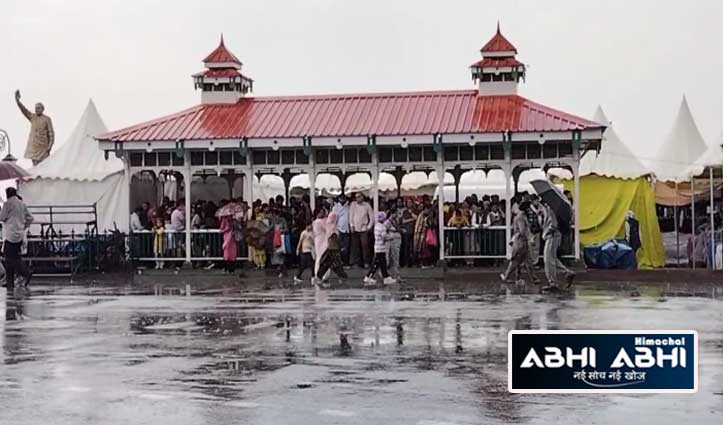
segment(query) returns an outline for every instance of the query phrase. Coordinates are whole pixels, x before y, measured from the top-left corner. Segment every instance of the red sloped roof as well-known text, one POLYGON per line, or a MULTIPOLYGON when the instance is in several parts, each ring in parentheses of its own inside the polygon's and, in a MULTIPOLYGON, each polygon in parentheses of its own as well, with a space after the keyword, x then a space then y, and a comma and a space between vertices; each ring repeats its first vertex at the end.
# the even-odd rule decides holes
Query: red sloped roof
POLYGON ((523 63, 514 58, 508 57, 488 57, 481 60, 471 65, 471 67, 507 67, 524 66, 523 63))
POLYGON ((516 95, 494 96, 478 96, 477 90, 452 91, 279 97, 243 98, 234 104, 201 104, 177 113, 99 136, 97 140, 124 141, 152 141, 185 139, 270 138, 339 137, 376 135, 381 136, 500 132, 507 130, 518 132, 566 131, 575 129, 600 128, 600 124, 549 108, 516 95))
POLYGON ((517 48, 502 35, 498 23, 497 31, 495 35, 482 47, 481 52, 493 52, 512 51, 517 54, 517 48))
POLYGON ((227 62, 236 63, 241 65, 241 61, 232 53, 226 48, 224 42, 222 35, 219 46, 210 53, 203 61, 203 63, 222 63, 227 62))

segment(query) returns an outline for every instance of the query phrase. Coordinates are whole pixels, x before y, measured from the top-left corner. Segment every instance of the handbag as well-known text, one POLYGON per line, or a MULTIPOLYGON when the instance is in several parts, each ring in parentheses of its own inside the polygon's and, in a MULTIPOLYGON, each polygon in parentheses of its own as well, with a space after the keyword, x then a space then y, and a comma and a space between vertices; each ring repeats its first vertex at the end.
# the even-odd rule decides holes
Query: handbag
POLYGON ((278 248, 282 247, 282 236, 280 228, 277 226, 274 230, 273 242, 274 248, 278 248))
POLYGON ((425 237, 425 241, 428 247, 436 247, 438 244, 438 242, 436 234, 433 229, 431 229, 431 228, 427 230, 425 237))

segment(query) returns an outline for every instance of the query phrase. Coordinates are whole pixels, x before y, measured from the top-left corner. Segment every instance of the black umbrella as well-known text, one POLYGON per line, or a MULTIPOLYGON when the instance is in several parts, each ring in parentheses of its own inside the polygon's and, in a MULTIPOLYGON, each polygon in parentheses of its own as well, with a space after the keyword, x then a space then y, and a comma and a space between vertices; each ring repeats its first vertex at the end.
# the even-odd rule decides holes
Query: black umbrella
POLYGON ((530 183, 541 198, 556 214, 560 227, 565 226, 569 226, 572 220, 572 208, 567 198, 558 187, 547 180, 533 180, 530 183))

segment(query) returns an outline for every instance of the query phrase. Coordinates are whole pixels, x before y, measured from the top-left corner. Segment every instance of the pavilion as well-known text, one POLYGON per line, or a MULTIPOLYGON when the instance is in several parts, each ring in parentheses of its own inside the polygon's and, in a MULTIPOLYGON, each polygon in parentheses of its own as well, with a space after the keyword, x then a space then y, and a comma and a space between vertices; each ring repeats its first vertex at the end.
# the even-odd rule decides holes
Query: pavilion
MULTIPOLYGON (((309 175, 310 193, 315 193, 316 177, 321 174, 333 174, 339 178, 343 191, 347 177, 359 172, 369 174, 373 183, 372 196, 375 210, 379 209, 376 185, 382 172, 392 173, 399 187, 405 174, 418 171, 444 176, 448 170, 458 186, 463 173, 473 170, 500 170, 505 173, 507 212, 511 209, 511 196, 521 173, 528 169, 558 167, 570 169, 575 179, 574 200, 579 199, 579 162, 585 152, 600 149, 604 125, 539 104, 518 95, 518 86, 526 74, 526 65, 516 58, 517 49, 501 32, 498 25, 496 33, 481 49, 481 59, 470 66, 471 76, 477 87, 468 90, 263 97, 250 96, 255 81, 242 73, 242 63, 226 46, 222 37, 219 46, 203 60, 206 70, 193 75, 195 88, 201 91, 201 103, 183 111, 101 135, 97 139, 102 150, 123 160, 128 176, 146 173, 157 177, 170 173, 182 183, 210 176, 227 180, 230 195, 254 200, 253 177, 274 174, 282 177, 288 194, 291 178, 301 174, 309 175)), ((191 214, 192 185, 183 183, 187 218, 191 214)), ((486 230, 499 232, 506 242, 511 238, 510 214, 504 228, 486 230)), ((501 252, 479 253, 478 257, 504 257, 509 255, 509 244, 501 252)), ((575 229, 575 257, 580 259, 579 230, 575 229)), ((440 219, 439 240, 444 241, 445 223, 440 219)), ((194 231, 186 231, 186 245, 190 246, 194 231)), ((444 191, 439 191, 441 213, 444 205, 444 191)), ((187 250, 185 261, 191 261, 191 250, 187 250)), ((445 261, 445 250, 440 250, 440 260, 445 261)), ((577 208, 575 222, 579 222, 577 208)))

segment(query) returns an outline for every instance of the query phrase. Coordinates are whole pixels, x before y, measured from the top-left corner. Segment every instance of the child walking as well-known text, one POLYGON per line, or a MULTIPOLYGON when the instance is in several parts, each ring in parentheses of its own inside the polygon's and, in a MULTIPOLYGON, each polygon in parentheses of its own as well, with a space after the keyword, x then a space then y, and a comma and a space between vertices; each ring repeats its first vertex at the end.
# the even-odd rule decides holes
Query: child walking
POLYGON ((301 284, 303 281, 303 274, 306 269, 311 269, 313 278, 315 262, 312 253, 314 245, 314 236, 311 223, 309 224, 301 234, 297 247, 296 252, 300 260, 298 271, 293 280, 295 284, 301 284))
POLYGON ((372 286, 377 284, 374 278, 377 272, 380 271, 385 285, 395 284, 396 280, 389 275, 387 268, 387 260, 388 244, 391 238, 389 234, 389 224, 386 218, 386 214, 380 211, 377 215, 377 221, 374 227, 374 248, 375 256, 371 267, 364 280, 365 285, 372 286))

